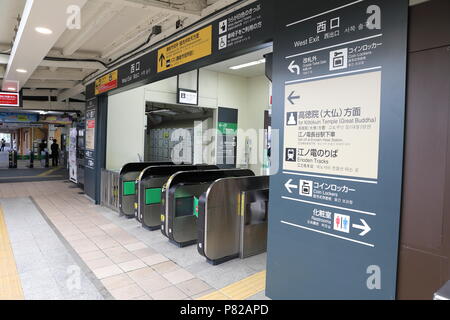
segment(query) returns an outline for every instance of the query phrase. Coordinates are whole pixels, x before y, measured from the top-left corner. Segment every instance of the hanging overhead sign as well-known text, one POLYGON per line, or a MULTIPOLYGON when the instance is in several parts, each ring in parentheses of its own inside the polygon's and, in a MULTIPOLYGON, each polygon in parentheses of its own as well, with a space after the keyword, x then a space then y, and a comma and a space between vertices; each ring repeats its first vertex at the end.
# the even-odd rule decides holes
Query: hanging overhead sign
POLYGON ((256 47, 270 42, 273 36, 272 27, 271 3, 259 0, 252 3, 218 19, 165 45, 147 53, 121 66, 116 70, 98 79, 86 88, 87 99, 112 90, 142 85, 157 81, 182 73, 197 69, 247 53, 256 47))
POLYGON ((7 107, 18 107, 20 104, 20 100, 19 93, 0 92, 0 106, 7 107))
POLYGON ((211 55, 212 51, 212 24, 206 27, 190 34, 159 49, 157 56, 157 71, 158 73, 184 64, 211 55))
POLYGON ((118 87, 118 70, 115 70, 100 78, 95 81, 95 93, 96 95, 109 91, 118 87))
POLYGON ((26 123, 37 122, 38 120, 38 115, 36 114, 18 113, 0 112, 0 122, 11 123, 26 123))
POLYGON ((178 98, 177 103, 182 104, 194 105, 198 105, 198 95, 197 91, 193 90, 185 89, 180 89, 182 88, 178 89, 178 98))
POLYGON ((49 115, 39 116, 39 122, 49 123, 54 124, 68 125, 72 123, 72 118, 69 116, 49 115))
POLYGON ((281 111, 273 113, 273 127, 281 132, 282 140, 280 145, 281 171, 271 179, 270 202, 269 228, 267 283, 266 294, 272 299, 394 299, 396 295, 396 279, 402 178, 406 69, 408 0, 376 0, 368 1, 335 0, 317 2, 283 1, 277 14, 274 41, 274 109, 281 111))

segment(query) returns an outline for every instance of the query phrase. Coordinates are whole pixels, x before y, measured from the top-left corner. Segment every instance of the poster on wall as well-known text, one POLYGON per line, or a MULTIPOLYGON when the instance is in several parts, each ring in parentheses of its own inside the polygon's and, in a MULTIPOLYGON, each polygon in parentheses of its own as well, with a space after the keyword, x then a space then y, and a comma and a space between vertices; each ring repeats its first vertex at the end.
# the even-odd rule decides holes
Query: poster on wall
POLYGON ((266 296, 274 299, 395 299, 396 294, 398 247, 403 160, 408 12, 408 0, 390 0, 356 1, 334 0, 317 2, 284 1, 276 15, 276 25, 274 39, 274 68, 273 89, 274 99, 273 128, 279 130, 282 138, 279 149, 280 169, 271 179, 269 210, 273 214, 269 215, 268 258, 266 296))
POLYGON ((86 121, 86 149, 93 150, 95 149, 95 125, 96 121, 95 119, 91 119, 86 121))
POLYGON ((95 150, 96 128, 97 102, 96 97, 94 99, 87 101, 86 111, 85 130, 85 167, 91 169, 95 169, 95 150))
POLYGON ((69 167, 69 180, 75 183, 77 183, 78 182, 77 177, 77 153, 76 155, 77 149, 77 128, 71 128, 70 130, 69 143, 69 159, 68 163, 69 167))

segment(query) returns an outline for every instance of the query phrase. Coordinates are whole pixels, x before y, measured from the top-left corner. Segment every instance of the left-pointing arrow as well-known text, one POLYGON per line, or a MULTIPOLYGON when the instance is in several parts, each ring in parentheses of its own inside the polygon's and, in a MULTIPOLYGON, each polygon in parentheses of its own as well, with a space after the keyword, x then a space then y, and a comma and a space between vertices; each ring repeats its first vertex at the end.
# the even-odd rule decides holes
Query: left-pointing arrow
POLYGON ((298 186, 293 184, 291 184, 293 180, 294 179, 291 179, 287 181, 285 185, 285 187, 289 193, 292 193, 292 190, 290 189, 298 189, 298 186))
POLYGON ((371 231, 371 229, 370 227, 364 219, 360 219, 360 220, 363 225, 361 225, 353 224, 353 228, 358 229, 363 231, 358 235, 362 236, 365 236, 367 233, 371 231))
POLYGON ((292 91, 288 97, 289 98, 287 98, 289 102, 293 105, 295 104, 294 101, 295 100, 300 99, 300 96, 295 96, 295 91, 292 91))

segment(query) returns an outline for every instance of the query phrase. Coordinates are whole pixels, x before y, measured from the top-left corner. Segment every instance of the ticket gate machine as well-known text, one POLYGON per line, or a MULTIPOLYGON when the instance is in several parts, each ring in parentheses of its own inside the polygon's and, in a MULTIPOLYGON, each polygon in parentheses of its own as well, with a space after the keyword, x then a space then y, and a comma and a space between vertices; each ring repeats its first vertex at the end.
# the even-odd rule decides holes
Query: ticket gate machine
POLYGON ((269 176, 226 178, 214 181, 201 196, 199 202, 197 227, 198 233, 197 251, 206 258, 213 266, 238 257, 244 258, 261 253, 266 251, 267 243, 268 210, 269 190, 269 176))
POLYGON ((183 171, 213 170, 219 168, 214 165, 174 165, 172 166, 156 166, 148 167, 142 171, 137 179, 137 194, 138 204, 135 213, 136 219, 141 222, 143 227, 150 230, 156 230, 161 228, 161 190, 164 184, 172 175, 178 172, 183 171))
POLYGON ((181 247, 191 245, 197 243, 197 219, 198 199, 209 187, 215 180, 230 177, 237 177, 254 176, 253 171, 246 169, 223 169, 221 170, 191 171, 185 172, 178 172, 170 177, 162 189, 161 224, 161 231, 165 236, 169 238, 169 241, 181 247))
POLYGON ((128 163, 123 166, 120 171, 119 176, 119 209, 121 214, 129 218, 134 217, 135 213, 135 209, 134 209, 136 201, 136 179, 139 175, 142 170, 150 166, 167 165, 174 165, 170 162, 137 162, 135 163, 128 163))

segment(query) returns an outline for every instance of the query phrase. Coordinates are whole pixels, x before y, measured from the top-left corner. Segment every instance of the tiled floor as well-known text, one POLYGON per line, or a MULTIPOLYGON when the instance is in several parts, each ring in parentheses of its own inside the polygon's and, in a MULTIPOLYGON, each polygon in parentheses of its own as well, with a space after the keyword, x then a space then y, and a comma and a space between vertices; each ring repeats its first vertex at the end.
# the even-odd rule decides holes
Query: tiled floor
MULTIPOLYGON (((112 297, 117 299, 196 299, 225 288, 239 281, 255 275, 265 270, 266 254, 252 257, 244 260, 236 259, 218 266, 209 265, 197 252, 196 246, 179 248, 169 243, 159 230, 153 232, 143 229, 135 219, 127 219, 108 209, 94 204, 69 183, 60 181, 0 184, 0 202, 5 208, 8 228, 12 234, 14 255, 18 261, 19 269, 26 299, 37 297, 37 285, 42 285, 49 299, 57 298, 73 298, 74 294, 70 295, 65 288, 73 272, 70 268, 81 268, 83 297, 90 299, 107 299, 112 297), (33 267, 26 263, 31 260, 35 262, 33 267), (37 275, 36 269, 44 271, 37 275), (17 212, 26 212, 25 216, 17 212), (19 206, 26 206, 25 211, 19 206), (33 284, 28 288, 28 282, 33 284)), ((256 298, 264 298, 263 294, 253 290, 261 290, 260 285, 253 285, 253 289, 240 298, 251 298, 250 293, 257 294, 256 298)))

